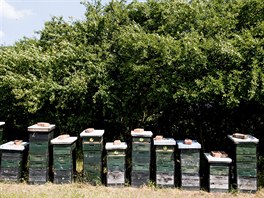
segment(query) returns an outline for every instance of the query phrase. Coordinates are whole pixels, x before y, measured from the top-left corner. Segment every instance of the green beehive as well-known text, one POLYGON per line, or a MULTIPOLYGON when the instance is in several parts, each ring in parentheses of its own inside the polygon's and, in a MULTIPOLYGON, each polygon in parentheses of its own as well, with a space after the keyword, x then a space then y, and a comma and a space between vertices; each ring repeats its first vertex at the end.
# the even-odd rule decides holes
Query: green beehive
POLYGON ((174 187, 175 185, 175 152, 174 154, 176 142, 173 138, 162 138, 164 137, 157 138, 157 136, 154 140, 155 151, 156 157, 156 185, 160 186, 169 187, 174 187))
POLYGON ((36 124, 29 127, 28 126, 29 136, 29 143, 30 141, 29 150, 29 183, 32 184, 41 184, 45 183, 49 181, 51 166, 52 168, 52 150, 51 146, 50 141, 53 138, 54 134, 55 125, 41 122, 36 124))
POLYGON ((144 131, 144 129, 136 129, 133 131, 131 131, 132 141, 132 164, 131 181, 131 185, 134 186, 140 186, 146 184, 150 179, 150 171, 151 151, 151 139, 152 135, 153 135, 151 131, 144 131))
POLYGON ((4 128, 3 130, 5 123, 6 122, 0 122, 0 143, 3 143, 3 134, 4 128))
POLYGON ((186 144, 185 141, 181 140, 177 140, 178 153, 180 165, 181 174, 180 176, 181 184, 181 188, 186 189, 194 189, 199 190, 200 188, 200 152, 201 146, 196 140, 190 141, 190 144, 186 144))
POLYGON ((20 182, 22 178, 22 173, 24 169, 24 159, 26 156, 28 148, 28 144, 27 142, 17 141, 10 141, 0 146, 0 150, 2 151, 1 162, 0 180, 5 181, 9 181, 20 182))
POLYGON ((238 190, 243 191, 252 192, 256 192, 258 187, 257 176, 257 145, 259 141, 258 139, 250 135, 245 135, 241 134, 238 136, 235 134, 232 135, 228 135, 228 138, 233 142, 233 146, 234 160, 235 173, 234 171, 235 178, 235 182, 238 190))
POLYGON ((71 137, 68 135, 61 135, 51 140, 51 144, 53 145, 53 163, 54 179, 54 183, 59 184, 68 183, 72 183, 73 181, 73 175, 76 170, 76 150, 75 152, 76 147, 76 143, 77 137, 71 137))
POLYGON ((89 182, 93 184, 100 183, 102 182, 102 162, 103 142, 103 138, 104 130, 100 130, 91 128, 88 128, 81 133, 80 136, 82 139, 83 160, 83 170, 84 180, 89 182))
POLYGON ((229 179, 230 173, 230 163, 232 162, 231 158, 227 157, 214 157, 210 154, 208 153, 204 153, 205 157, 207 161, 208 183, 208 188, 209 192, 228 192, 230 187, 230 177, 229 179))
POLYGON ((127 149, 127 145, 128 144, 117 141, 113 142, 115 143, 111 142, 106 143, 105 150, 106 148, 107 154, 107 186, 124 186, 125 182, 125 173, 126 169, 125 162, 126 155, 125 154, 125 150, 127 149))

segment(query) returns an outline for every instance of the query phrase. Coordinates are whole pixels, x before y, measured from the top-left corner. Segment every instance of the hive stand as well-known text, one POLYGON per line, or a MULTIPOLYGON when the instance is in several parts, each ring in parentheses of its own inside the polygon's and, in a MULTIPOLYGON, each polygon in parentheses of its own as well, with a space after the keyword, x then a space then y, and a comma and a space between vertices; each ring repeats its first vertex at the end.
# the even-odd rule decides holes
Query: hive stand
POLYGON ((229 166, 232 161, 231 158, 227 157, 214 157, 210 154, 208 153, 204 153, 204 155, 207 161, 207 169, 208 175, 207 173, 208 179, 208 191, 211 192, 228 192, 230 187, 230 181, 229 177, 230 173, 230 166, 229 166))
POLYGON ((82 139, 83 160, 83 172, 84 180, 92 184, 102 183, 102 162, 103 142, 103 138, 104 130, 94 130, 96 129, 89 131, 85 130, 79 134, 82 139))
POLYGON ((259 141, 258 139, 250 135, 249 134, 247 139, 242 139, 236 138, 231 135, 228 135, 228 138, 233 142, 233 146, 232 149, 234 154, 235 152, 234 159, 234 166, 235 184, 237 185, 237 189, 240 191, 251 192, 256 192, 258 187, 257 176, 257 145, 259 141))
POLYGON ((108 142, 107 144, 106 142, 105 148, 107 152, 107 186, 124 186, 125 184, 125 173, 126 169, 125 162, 126 153, 125 152, 127 148, 127 144, 123 142, 122 143, 118 145, 114 145, 113 142, 108 142))
POLYGON ((51 170, 50 169, 52 166, 52 148, 50 145, 50 140, 53 139, 55 126, 54 124, 50 124, 50 125, 46 127, 35 124, 27 128, 30 134, 29 141, 30 141, 29 150, 29 183, 32 184, 42 184, 48 182, 49 180, 51 170))
POLYGON ((186 144, 185 145, 184 140, 179 140, 175 141, 177 142, 178 153, 180 164, 180 173, 181 171, 180 179, 181 187, 182 189, 195 190, 199 190, 201 185, 200 184, 200 154, 201 144, 196 141, 197 140, 192 140, 192 144, 186 144))
POLYGON ((6 122, 0 122, 0 143, 3 143, 3 130, 5 123, 6 122))
POLYGON ((143 131, 139 132, 131 131, 132 141, 132 164, 131 181, 131 185, 134 186, 140 186, 148 183, 150 179, 150 171, 151 151, 151 139, 152 135, 153 135, 151 131, 143 131))
POLYGON ((19 144, 15 144, 15 142, 14 141, 10 141, 0 146, 0 150, 2 151, 1 166, 0 176, 0 180, 5 181, 7 181, 20 182, 22 178, 22 173, 24 170, 24 164, 28 149, 28 142, 22 142, 19 144))
POLYGON ((164 138, 160 140, 154 140, 155 151, 156 157, 156 184, 157 186, 168 187, 174 187, 175 185, 175 149, 176 141, 172 138, 164 138))
POLYGON ((71 183, 73 182, 73 177, 76 170, 76 143, 77 137, 71 137, 59 138, 63 136, 58 136, 58 137, 51 140, 51 144, 53 145, 53 163, 54 179, 54 183, 58 184, 71 183))

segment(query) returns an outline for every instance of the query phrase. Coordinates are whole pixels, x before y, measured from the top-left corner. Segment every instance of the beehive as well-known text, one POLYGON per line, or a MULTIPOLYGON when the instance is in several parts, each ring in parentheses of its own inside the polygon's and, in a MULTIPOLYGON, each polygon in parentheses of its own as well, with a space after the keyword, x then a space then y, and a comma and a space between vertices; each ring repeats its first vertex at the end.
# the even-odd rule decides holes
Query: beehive
POLYGON ((156 185, 159 186, 170 187, 174 187, 175 185, 175 152, 174 154, 176 142, 173 138, 164 138, 159 140, 155 139, 154 140, 155 151, 156 157, 156 185))
POLYGON ((51 140, 51 144, 53 145, 53 163, 54 179, 54 183, 59 184, 68 183, 72 183, 73 181, 73 177, 74 173, 76 170, 76 150, 75 152, 76 147, 76 143, 77 137, 64 136, 62 135, 63 136, 58 136, 58 137, 51 140))
POLYGON ((46 123, 48 124, 43 125, 40 123, 28 127, 29 135, 29 143, 30 141, 29 150, 29 183, 32 184, 41 184, 45 183, 49 181, 50 173, 50 169, 52 165, 52 149, 50 145, 50 140, 53 139, 54 133, 55 125, 46 123))
POLYGON ((259 141, 258 139, 250 135, 248 135, 246 139, 241 139, 231 136, 233 135, 228 135, 228 137, 233 143, 233 153, 235 153, 234 158, 234 163, 235 171, 234 176, 235 174, 235 181, 238 190, 243 191, 252 192, 256 192, 258 184, 257 179, 257 145, 259 141))
POLYGON ((133 130, 135 131, 131 131, 132 141, 132 164, 131 181, 131 185, 134 186, 140 186, 147 183, 149 181, 150 177, 150 172, 151 152, 151 139, 152 135, 153 135, 151 131, 137 130, 133 130))
POLYGON ((3 143, 3 130, 5 123, 6 122, 0 122, 0 143, 3 143))
POLYGON ((200 153, 201 145, 196 140, 192 140, 192 144, 186 144, 185 145, 184 140, 177 140, 178 156, 179 156, 180 168, 181 175, 180 176, 180 182, 181 188, 186 189, 194 189, 199 190, 200 188, 200 153))
POLYGON ((125 162, 126 154, 127 144, 123 142, 117 145, 116 145, 112 142, 108 142, 107 144, 106 142, 105 148, 107 152, 107 186, 124 186, 125 182, 125 177, 126 167, 125 162))
POLYGON ((232 162, 231 158, 227 157, 214 157, 210 154, 208 153, 204 153, 205 157, 207 161, 208 183, 208 188, 209 192, 228 192, 230 187, 230 163, 232 162))
POLYGON ((93 184, 100 183, 102 182, 102 162, 103 142, 103 138, 104 130, 103 130, 87 129, 89 130, 85 130, 79 135, 82 139, 83 161, 83 172, 84 180, 89 182, 93 184))
POLYGON ((25 162, 24 158, 26 157, 28 148, 28 142, 19 142, 19 144, 16 144, 16 141, 10 141, 0 146, 0 150, 2 151, 1 162, 0 180, 5 181, 9 181, 20 182, 22 178, 22 173, 24 169, 24 164, 25 162))

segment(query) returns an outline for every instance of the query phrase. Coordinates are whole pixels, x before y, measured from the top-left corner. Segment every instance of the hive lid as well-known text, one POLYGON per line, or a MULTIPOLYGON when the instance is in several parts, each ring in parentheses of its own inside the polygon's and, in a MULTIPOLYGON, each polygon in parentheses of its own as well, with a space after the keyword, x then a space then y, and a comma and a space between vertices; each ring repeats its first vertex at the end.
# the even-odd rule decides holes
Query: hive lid
POLYGON ((59 136, 51 140, 51 144, 70 144, 74 143, 77 139, 77 137, 72 137, 68 136, 68 137, 64 135, 65 137, 64 139, 62 134, 61 136, 59 136))
POLYGON ((153 135, 154 134, 150 131, 143 131, 145 130, 141 131, 138 131, 138 132, 134 130, 132 131, 131 132, 131 136, 134 137, 152 137, 153 135))
POLYGON ((192 144, 184 144, 184 140, 176 140, 178 148, 179 149, 201 149, 201 144, 196 141, 197 140, 192 140, 192 144))
POLYGON ((176 141, 172 138, 162 138, 164 139, 156 140, 154 138, 154 145, 176 145, 176 141))
POLYGON ((49 124, 49 126, 39 126, 38 124, 34 124, 34 125, 28 127, 28 131, 31 132, 49 132, 53 130, 54 128, 55 130, 55 125, 53 124, 49 124))
POLYGON ((10 150, 23 151, 25 148, 29 143, 27 142, 23 142, 20 144, 17 145, 13 142, 15 141, 12 141, 8 142, 4 144, 0 145, 0 149, 3 150, 10 150))
POLYGON ((235 144, 244 143, 253 143, 257 144, 259 141, 260 140, 251 135, 248 135, 248 138, 244 139, 237 138, 232 136, 233 135, 228 135, 228 138, 232 140, 235 144))
POLYGON ((5 122, 0 122, 0 126, 5 125, 5 122))
POLYGON ((205 156, 209 163, 227 163, 227 164, 232 162, 232 159, 228 157, 214 157, 209 153, 204 153, 205 156))
POLYGON ((114 145, 114 142, 107 142, 105 146, 106 151, 107 150, 122 149, 124 150, 127 149, 127 144, 125 142, 121 142, 121 144, 114 145))
POLYGON ((84 130, 84 131, 80 133, 80 137, 99 137, 103 136, 104 132, 104 130, 95 129, 91 132, 86 132, 86 130, 84 130))

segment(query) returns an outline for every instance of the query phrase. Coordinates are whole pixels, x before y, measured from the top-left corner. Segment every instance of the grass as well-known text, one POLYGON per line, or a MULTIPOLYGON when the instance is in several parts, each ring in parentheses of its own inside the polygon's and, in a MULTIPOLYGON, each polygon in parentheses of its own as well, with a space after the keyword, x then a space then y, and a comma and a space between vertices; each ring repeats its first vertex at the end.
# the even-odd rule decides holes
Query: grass
POLYGON ((152 187, 145 187, 139 188, 127 187, 119 188, 100 186, 92 186, 88 184, 78 183, 60 185, 49 183, 42 185, 29 185, 25 183, 18 184, 4 183, 0 183, 0 197, 2 198, 9 197, 20 198, 31 197, 29 198, 39 197, 43 198, 48 197, 56 197, 71 198, 79 197, 77 198, 87 197, 91 198, 95 197, 104 198, 154 198, 169 198, 173 197, 186 198, 193 198, 191 197, 200 198, 198 197, 207 198, 213 198, 217 197, 224 198, 228 198, 232 197, 239 198, 260 198, 264 197, 264 189, 260 189, 256 194, 242 193, 210 193, 203 191, 186 191, 180 190, 176 188, 172 188, 160 189, 152 187))

